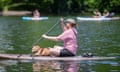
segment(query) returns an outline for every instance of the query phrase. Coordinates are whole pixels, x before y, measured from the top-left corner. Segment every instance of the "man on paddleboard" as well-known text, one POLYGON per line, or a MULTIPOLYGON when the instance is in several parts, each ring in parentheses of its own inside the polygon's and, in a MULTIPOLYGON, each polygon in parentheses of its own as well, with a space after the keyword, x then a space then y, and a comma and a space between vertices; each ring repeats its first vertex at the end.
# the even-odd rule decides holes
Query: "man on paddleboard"
POLYGON ((77 36, 76 23, 74 19, 70 19, 72 18, 66 20, 64 25, 64 20, 62 17, 60 20, 61 22, 61 24, 63 31, 64 32, 57 36, 48 36, 45 34, 42 35, 43 38, 55 41, 63 41, 64 45, 63 47, 58 46, 54 46, 54 48, 50 48, 50 55, 53 56, 66 57, 71 56, 75 56, 76 54, 78 45, 77 44, 77 36))

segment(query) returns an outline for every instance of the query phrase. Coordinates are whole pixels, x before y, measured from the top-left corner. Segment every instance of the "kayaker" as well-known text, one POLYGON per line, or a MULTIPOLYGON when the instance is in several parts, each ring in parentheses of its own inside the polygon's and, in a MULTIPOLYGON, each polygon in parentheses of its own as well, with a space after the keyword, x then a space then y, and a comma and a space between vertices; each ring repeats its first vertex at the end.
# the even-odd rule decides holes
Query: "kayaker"
POLYGON ((65 21, 65 25, 64 23, 64 19, 63 18, 59 19, 61 20, 61 24, 63 31, 63 33, 58 36, 48 36, 44 34, 42 36, 43 38, 55 41, 63 41, 64 42, 64 46, 63 47, 55 46, 53 47, 55 48, 50 48, 50 55, 53 56, 66 57, 71 56, 75 56, 76 54, 78 45, 77 44, 77 36, 76 23, 74 19, 68 19, 65 21))
POLYGON ((96 18, 100 18, 101 16, 101 12, 98 10, 94 11, 93 10, 94 16, 92 17, 96 18))
POLYGON ((38 10, 36 9, 33 13, 33 17, 35 18, 39 18, 40 16, 40 14, 38 10))
POLYGON ((112 17, 116 14, 112 12, 110 13, 109 11, 105 11, 103 14, 104 17, 112 17))

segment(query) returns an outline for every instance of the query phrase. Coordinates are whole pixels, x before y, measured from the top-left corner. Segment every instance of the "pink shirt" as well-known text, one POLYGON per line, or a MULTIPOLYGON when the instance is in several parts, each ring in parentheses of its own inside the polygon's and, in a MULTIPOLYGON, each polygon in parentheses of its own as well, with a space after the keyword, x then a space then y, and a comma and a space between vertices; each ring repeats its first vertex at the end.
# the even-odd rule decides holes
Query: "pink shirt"
POLYGON ((78 47, 77 44, 77 36, 76 38, 77 32, 75 28, 73 28, 71 29, 65 30, 62 34, 57 37, 62 40, 63 40, 64 44, 64 48, 68 49, 70 51, 74 54, 76 54, 77 48, 78 47))

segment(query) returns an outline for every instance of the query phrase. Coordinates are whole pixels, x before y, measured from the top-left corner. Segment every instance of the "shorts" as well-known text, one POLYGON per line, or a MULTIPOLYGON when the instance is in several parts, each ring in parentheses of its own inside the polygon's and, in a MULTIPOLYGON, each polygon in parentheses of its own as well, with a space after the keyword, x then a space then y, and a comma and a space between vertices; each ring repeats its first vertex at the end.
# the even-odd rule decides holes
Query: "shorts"
POLYGON ((68 50, 66 49, 62 49, 60 52, 59 58, 60 57, 67 57, 76 56, 68 50))

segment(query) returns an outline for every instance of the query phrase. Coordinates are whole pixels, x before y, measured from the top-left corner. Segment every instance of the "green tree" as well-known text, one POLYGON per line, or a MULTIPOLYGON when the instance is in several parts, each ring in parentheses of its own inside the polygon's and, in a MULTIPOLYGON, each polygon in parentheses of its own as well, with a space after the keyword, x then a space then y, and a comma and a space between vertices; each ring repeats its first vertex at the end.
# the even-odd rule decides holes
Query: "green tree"
POLYGON ((33 10, 37 8, 39 10, 41 10, 39 11, 45 13, 60 14, 70 14, 75 13, 86 12, 90 12, 94 10, 95 9, 97 9, 101 11, 107 10, 117 12, 119 13, 120 11, 119 9, 120 5, 120 0, 0 0, 0 10, 6 11, 14 9, 12 10, 33 10))
POLYGON ((8 11, 8 5, 13 1, 11 0, 0 0, 0 7, 1 9, 6 11, 7 9, 8 11))

